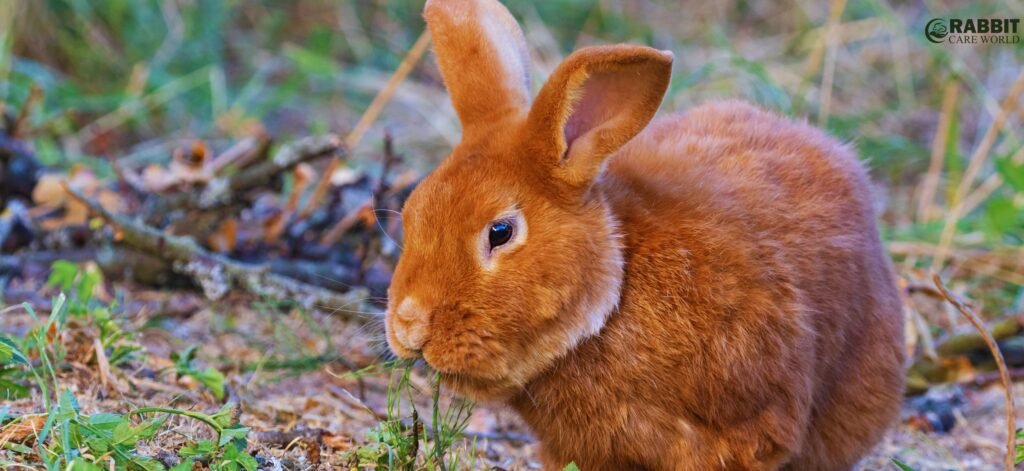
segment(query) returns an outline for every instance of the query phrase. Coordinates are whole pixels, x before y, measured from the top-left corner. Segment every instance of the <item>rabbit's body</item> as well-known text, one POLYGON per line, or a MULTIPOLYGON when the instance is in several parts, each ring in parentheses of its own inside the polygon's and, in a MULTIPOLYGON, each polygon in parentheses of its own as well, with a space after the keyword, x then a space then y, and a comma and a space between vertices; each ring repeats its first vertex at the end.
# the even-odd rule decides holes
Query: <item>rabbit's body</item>
POLYGON ((707 105, 649 126, 671 78, 672 53, 627 45, 589 47, 571 54, 551 75, 531 105, 524 37, 510 14, 496 0, 429 0, 424 10, 441 70, 463 127, 463 139, 448 158, 412 192, 403 209, 404 248, 389 291, 387 341, 395 355, 425 359, 451 388, 477 399, 503 401, 518 410, 539 437, 546 468, 556 470, 573 460, 584 470, 766 469, 837 470, 849 468, 875 443, 896 413, 902 392, 902 316, 895 284, 878 236, 867 175, 850 150, 814 129, 735 102, 707 105))
POLYGON ((887 261, 881 253, 866 172, 847 149, 813 128, 779 118, 739 102, 704 105, 681 116, 670 116, 655 122, 610 159, 604 177, 598 184, 619 223, 626 268, 619 307, 598 336, 591 337, 532 382, 511 402, 539 434, 551 469, 575 459, 582 469, 772 469, 789 459, 792 470, 847 469, 876 442, 898 410, 902 393, 901 307, 887 261))

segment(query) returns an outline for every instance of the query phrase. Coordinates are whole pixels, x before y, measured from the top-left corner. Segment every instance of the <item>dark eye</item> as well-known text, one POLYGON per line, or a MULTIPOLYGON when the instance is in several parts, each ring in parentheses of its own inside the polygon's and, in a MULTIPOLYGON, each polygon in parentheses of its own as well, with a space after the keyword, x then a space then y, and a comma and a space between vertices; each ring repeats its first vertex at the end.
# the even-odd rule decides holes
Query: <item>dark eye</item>
POLYGON ((506 243, 511 239, 513 231, 513 226, 507 222, 495 222, 490 226, 488 237, 491 250, 506 243))

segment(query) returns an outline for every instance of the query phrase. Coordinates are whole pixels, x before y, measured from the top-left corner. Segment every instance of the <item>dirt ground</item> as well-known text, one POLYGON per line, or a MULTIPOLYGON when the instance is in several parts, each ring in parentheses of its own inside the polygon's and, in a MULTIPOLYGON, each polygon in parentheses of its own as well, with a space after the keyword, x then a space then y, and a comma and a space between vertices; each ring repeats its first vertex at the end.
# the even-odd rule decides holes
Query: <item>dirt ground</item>
MULTIPOLYGON (((241 403, 241 423, 251 428, 249 451, 270 469, 335 469, 349 465, 350 451, 369 440, 367 434, 387 415, 389 390, 395 374, 371 371, 356 377, 346 373, 381 361, 384 345, 367 340, 377 338, 380 325, 344 322, 337 313, 299 310, 234 297, 211 305, 194 293, 145 291, 128 287, 124 323, 126 330, 134 330, 145 351, 125 369, 115 369, 106 380, 90 358, 88 329, 71 326, 60 339, 68 350, 67 366, 59 376, 59 387, 72 390, 85 413, 124 412, 140 405, 157 405, 212 412, 221 404, 191 377, 174 375, 170 355, 194 343, 199 345, 199 363, 214 366, 226 373, 227 399, 241 403), (151 306, 165 306, 161 314, 151 306)), ((951 385, 932 388, 927 405, 920 398, 908 400, 901 422, 858 467, 867 470, 896 469, 892 457, 918 470, 966 469, 971 470, 1000 469, 1005 445, 1005 419, 1002 390, 997 382, 981 387, 951 385), (947 432, 925 431, 930 428, 950 428, 947 432)), ((454 446, 453 452, 470 453, 475 449, 477 469, 539 469, 535 445, 526 429, 513 413, 493 404, 475 406, 463 442, 454 446)), ((139 446, 139 452, 175 464, 175 451, 188 441, 208 436, 210 432, 195 421, 173 416, 155 439, 139 446)), ((412 397, 419 415, 429 421, 432 385, 425 371, 416 368, 411 375, 412 397)), ((34 323, 28 313, 15 309, 4 315, 4 332, 15 335, 25 332, 34 323)), ((7 403, 13 415, 42 412, 38 396, 7 403)), ((1014 390, 1018 405, 1024 403, 1024 388, 1019 386, 1014 390)), ((408 419, 411 413, 406 400, 398 416, 408 419)), ((452 400, 448 393, 441 394, 443 404, 452 400)))

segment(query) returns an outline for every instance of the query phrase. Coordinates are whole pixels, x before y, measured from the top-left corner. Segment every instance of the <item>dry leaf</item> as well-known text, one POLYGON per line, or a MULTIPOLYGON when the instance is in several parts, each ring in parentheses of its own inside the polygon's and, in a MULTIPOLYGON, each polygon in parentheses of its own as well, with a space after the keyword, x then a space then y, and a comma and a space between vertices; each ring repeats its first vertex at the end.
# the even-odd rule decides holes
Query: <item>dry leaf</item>
POLYGON ((207 238, 207 245, 210 249, 220 253, 228 253, 233 251, 237 244, 238 228, 237 221, 233 218, 229 218, 221 223, 219 227, 207 238))
POLYGON ((352 446, 352 438, 345 435, 336 435, 325 432, 321 438, 323 444, 328 447, 336 451, 344 451, 348 449, 352 446))
POLYGON ((331 175, 330 181, 333 186, 344 186, 353 184, 359 180, 363 175, 363 173, 354 169, 346 167, 341 167, 334 171, 331 175))
POLYGON ((28 416, 16 423, 5 427, 0 434, 0 449, 7 443, 22 443, 30 439, 34 441, 34 438, 44 426, 47 417, 43 415, 28 416))
POLYGON ((44 174, 39 179, 32 193, 32 200, 37 205, 52 208, 58 208, 62 206, 67 197, 66 193, 63 187, 65 179, 64 175, 50 174, 44 174))

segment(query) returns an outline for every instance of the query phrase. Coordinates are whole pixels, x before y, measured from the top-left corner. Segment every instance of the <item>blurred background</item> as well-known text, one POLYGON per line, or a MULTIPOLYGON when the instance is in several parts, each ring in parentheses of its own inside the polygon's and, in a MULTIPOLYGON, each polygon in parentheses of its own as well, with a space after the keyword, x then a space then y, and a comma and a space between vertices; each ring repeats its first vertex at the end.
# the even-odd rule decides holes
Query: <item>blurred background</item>
MULTIPOLYGON (((435 166, 459 140, 460 128, 423 35, 420 0, 225 0, 0 0, 0 286, 6 290, 0 307, 25 302, 51 312, 50 296, 99 276, 97 292, 79 292, 83 307, 104 301, 141 348, 125 365, 157 371, 156 379, 191 393, 196 404, 224 403, 189 362, 213 369, 244 404, 242 423, 267 432, 314 426, 327 432, 313 441, 331 465, 367 459, 431 470, 452 443, 436 455, 413 449, 411 461, 394 463, 393 450, 410 451, 410 406, 392 408, 393 370, 374 380, 324 373, 364 368, 386 360, 371 322, 350 319, 379 314, 401 235, 394 213, 417 180, 435 166), (356 307, 323 309, 322 303, 250 289, 248 298, 211 296, 220 286, 178 265, 198 251, 176 260, 131 243, 134 233, 99 213, 89 202, 114 214, 133 214, 158 231, 199 242, 201 253, 269 266, 270 271, 333 293, 365 292, 356 307), (341 420, 308 411, 326 407, 324 381, 347 391, 355 388, 374 416, 341 420), (185 199, 207 191, 216 180, 246 194, 216 207, 185 199), (143 314, 126 307, 147 296, 165 303, 143 314), (190 292, 188 314, 167 315, 170 300, 182 298, 190 292), (269 168, 264 164, 295 150, 302 163, 269 168), (259 362, 286 362, 269 377, 253 378, 259 362), (281 404, 287 390, 293 409, 255 412, 263 404, 281 404), (202 344, 184 364, 178 360, 189 344, 202 344), (259 178, 251 185, 231 179, 249 171, 259 178), (54 260, 70 260, 61 282, 54 260), (91 201, 61 190, 66 184, 91 201)), ((995 364, 982 338, 933 284, 931 273, 940 274, 949 290, 982 318, 998 340, 1013 377, 1024 374, 1024 141, 1024 45, 1016 44, 934 44, 925 37, 925 25, 933 18, 1024 18, 1024 4, 1018 1, 884 0, 678 2, 655 0, 508 0, 529 41, 535 88, 574 48, 629 41, 675 52, 674 75, 661 113, 680 112, 711 99, 740 98, 821 127, 855 146, 877 184, 884 234, 906 295, 910 398, 902 422, 864 468, 891 468, 894 458, 912 469, 996 469, 1005 453, 1006 421, 995 364)), ((535 464, 531 439, 509 414, 478 407, 451 438, 482 461, 462 465, 527 468, 535 464)), ((40 397, 57 393, 32 382, 31 369, 6 367, 8 383, 23 386, 21 413, 45 411, 40 397)), ((29 353, 33 330, 43 321, 13 312, 0 330, 29 353)), ((251 456, 309 464, 313 458, 270 441, 251 456)), ((174 454, 203 430, 190 430, 182 439, 153 446, 174 454)), ((398 384, 429 383, 429 373, 398 373, 398 384)), ((106 397, 86 409, 126 411, 123 403, 106 397)), ((4 450, 0 460, 33 463, 30 455, 4 450)), ((438 410, 426 385, 421 408, 438 410)), ((5 427, 28 420, 0 412, 5 427)), ((95 351, 82 357, 85 365, 102 365, 95 351)))

